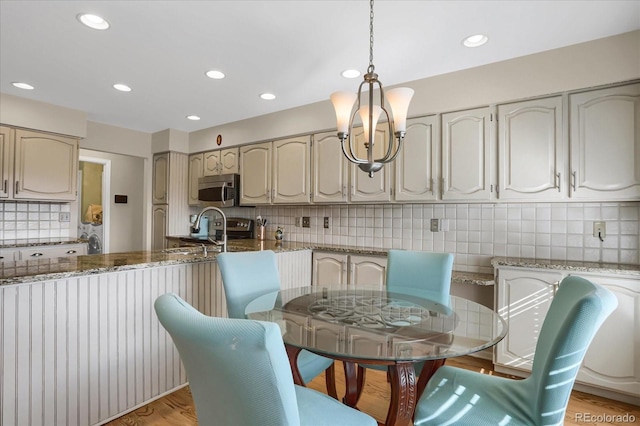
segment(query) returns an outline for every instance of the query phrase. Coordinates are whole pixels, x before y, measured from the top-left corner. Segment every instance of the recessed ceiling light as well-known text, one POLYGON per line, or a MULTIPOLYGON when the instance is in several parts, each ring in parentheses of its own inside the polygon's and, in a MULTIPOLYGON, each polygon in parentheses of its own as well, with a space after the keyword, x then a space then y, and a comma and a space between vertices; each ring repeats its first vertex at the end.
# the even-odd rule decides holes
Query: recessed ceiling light
POLYGON ((195 115, 190 115, 186 117, 188 119, 193 121, 197 121, 200 120, 200 117, 195 115))
POLYGON ((31 85, 23 82, 13 82, 11 83, 14 87, 26 90, 34 90, 34 86, 31 85))
POLYGON ((129 92, 133 90, 128 86, 124 84, 114 84, 113 87, 117 90, 125 92, 129 92))
POLYGON ((206 76, 213 79, 221 79, 225 78, 225 74, 223 72, 215 70, 211 70, 206 72, 206 76))
POLYGON ((349 69, 342 72, 341 75, 346 78, 355 78, 359 76, 360 76, 360 72, 357 70, 353 69, 349 69))
POLYGON ((83 24, 93 29, 100 30, 107 30, 110 26, 109 22, 99 16, 91 14, 78 14, 77 19, 83 24))
POLYGON ((463 41, 463 45, 467 47, 478 47, 485 44, 488 40, 488 36, 481 34, 477 34, 465 38, 463 41))
POLYGON ((270 93, 264 93, 260 95, 260 98, 264 100, 272 100, 276 98, 276 97, 274 94, 270 93))

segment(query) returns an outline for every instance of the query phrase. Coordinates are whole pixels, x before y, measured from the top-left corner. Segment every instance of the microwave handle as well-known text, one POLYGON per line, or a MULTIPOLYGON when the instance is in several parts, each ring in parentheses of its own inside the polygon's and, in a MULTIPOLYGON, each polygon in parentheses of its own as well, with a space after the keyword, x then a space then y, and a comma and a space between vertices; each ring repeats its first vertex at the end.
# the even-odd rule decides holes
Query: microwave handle
POLYGON ((227 193, 226 195, 227 189, 226 182, 222 182, 221 193, 222 205, 225 206, 226 204, 226 199, 227 193))

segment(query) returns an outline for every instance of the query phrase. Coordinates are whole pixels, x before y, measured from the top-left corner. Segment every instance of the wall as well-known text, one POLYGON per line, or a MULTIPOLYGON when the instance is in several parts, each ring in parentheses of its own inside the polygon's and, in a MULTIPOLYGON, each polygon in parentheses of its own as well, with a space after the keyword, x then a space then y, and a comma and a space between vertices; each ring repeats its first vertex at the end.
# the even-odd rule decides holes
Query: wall
POLYGON ((605 262, 631 264, 639 264, 640 202, 620 203, 566 203, 442 204, 364 205, 234 208, 226 211, 226 215, 254 218, 258 215, 268 219, 267 236, 272 241, 277 226, 284 226, 285 240, 314 243, 335 244, 388 249, 405 249, 455 253, 455 271, 494 273, 489 261, 495 256, 510 256, 532 258, 543 260, 605 262), (595 219, 606 221, 607 233, 604 243, 592 236, 592 223, 595 219), (431 218, 446 219, 445 231, 430 232, 431 218), (296 227, 296 217, 310 216, 311 228, 296 227), (324 216, 330 217, 330 229, 323 229, 324 216))

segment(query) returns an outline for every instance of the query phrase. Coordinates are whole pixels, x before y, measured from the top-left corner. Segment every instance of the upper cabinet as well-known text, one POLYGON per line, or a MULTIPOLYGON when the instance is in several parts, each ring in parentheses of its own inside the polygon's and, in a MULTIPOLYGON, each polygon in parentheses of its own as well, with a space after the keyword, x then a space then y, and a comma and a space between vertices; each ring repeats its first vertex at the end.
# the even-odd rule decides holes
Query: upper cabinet
POLYGON ((161 154, 155 154, 153 157, 152 176, 153 174, 152 197, 152 204, 168 204, 169 172, 169 153, 163 153, 161 154))
POLYGON ((636 200, 640 199, 640 84, 627 85, 573 94, 569 96, 570 111, 571 198, 579 200, 636 200))
POLYGON ((442 114, 442 199, 463 201, 476 200, 493 200, 493 186, 491 179, 493 166, 491 128, 491 115, 489 107, 475 109, 442 114))
POLYGON ((189 156, 188 185, 188 205, 199 205, 198 192, 198 179, 204 176, 204 153, 199 153, 197 154, 193 154, 189 156))
POLYGON ((498 106, 498 198, 506 200, 554 200, 563 199, 567 192, 567 185, 563 183, 565 163, 565 145, 563 137, 562 96, 547 98, 508 104, 498 106))
POLYGON ((314 135, 313 139, 312 160, 313 179, 312 180, 312 201, 315 203, 345 203, 348 199, 349 177, 349 162, 342 152, 340 140, 337 136, 336 132, 328 132, 314 135))
POLYGON ((271 142, 242 146, 240 149, 241 192, 240 203, 242 205, 269 204, 271 200, 271 168, 272 146, 271 142))
POLYGON ((272 173, 272 203, 288 204, 306 203, 310 203, 310 182, 311 176, 310 169, 311 165, 310 158, 310 136, 303 136, 301 137, 281 140, 273 142, 272 173))
POLYGON ((394 200, 403 202, 418 201, 433 201, 439 198, 436 186, 439 174, 439 143, 436 132, 437 120, 435 116, 408 119, 406 133, 402 148, 395 161, 395 185, 394 200))
POLYGON ((0 193, 0 198, 22 200, 57 201, 75 201, 76 195, 78 160, 78 143, 77 139, 33 131, 0 127, 0 165, 2 176, 2 187, 0 193))

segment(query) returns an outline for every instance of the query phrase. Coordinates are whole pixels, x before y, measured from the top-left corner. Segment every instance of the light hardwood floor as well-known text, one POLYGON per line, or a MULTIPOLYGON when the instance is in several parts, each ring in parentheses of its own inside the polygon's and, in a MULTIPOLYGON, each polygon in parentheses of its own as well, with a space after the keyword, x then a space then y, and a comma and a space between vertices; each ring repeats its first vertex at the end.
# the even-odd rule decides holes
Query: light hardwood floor
MULTIPOLYGON (((186 387, 138 409, 107 424, 109 426, 141 425, 150 426, 182 426, 197 425, 195 410, 189 389, 186 387)), ((611 400, 591 395, 577 391, 573 391, 565 417, 565 426, 604 425, 610 425, 629 426, 629 422, 601 422, 597 423, 580 421, 579 415, 589 414, 593 416, 622 416, 626 414, 635 416, 635 424, 640 424, 640 407, 611 400)), ((389 395, 389 386, 386 380, 386 373, 368 369, 364 392, 358 404, 359 409, 373 416, 380 422, 384 421, 388 407, 389 395)), ((447 365, 451 365, 491 374, 500 374, 493 372, 491 362, 468 356, 446 361, 447 365)), ((336 363, 338 395, 344 394, 344 383, 341 363, 336 363)), ((322 392, 326 392, 324 376, 318 376, 308 386, 322 392)))

